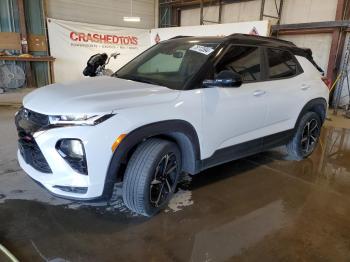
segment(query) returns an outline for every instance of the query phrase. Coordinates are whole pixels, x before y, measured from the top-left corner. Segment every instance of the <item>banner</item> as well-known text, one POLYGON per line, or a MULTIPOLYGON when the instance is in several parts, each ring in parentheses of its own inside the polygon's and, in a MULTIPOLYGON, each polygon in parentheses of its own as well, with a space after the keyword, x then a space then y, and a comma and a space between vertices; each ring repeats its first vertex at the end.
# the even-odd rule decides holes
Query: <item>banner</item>
POLYGON ((159 42, 179 35, 186 36, 226 36, 235 33, 251 34, 256 35, 265 36, 269 36, 269 21, 265 20, 265 21, 240 22, 238 23, 216 24, 211 25, 189 26, 151 29, 151 43, 154 44, 159 42))
POLYGON ((235 33, 241 33, 265 36, 269 35, 269 21, 258 21, 211 25, 159 28, 150 30, 118 27, 91 24, 59 20, 48 18, 48 32, 51 55, 56 58, 54 65, 55 82, 61 82, 80 79, 84 77, 82 73, 86 65, 87 60, 93 55, 97 53, 105 53, 109 54, 117 52, 121 54, 115 59, 111 59, 106 68, 115 71, 139 54, 151 46, 159 42, 179 35, 196 36, 226 36, 235 33))
POLYGON ((116 52, 120 53, 116 60, 112 58, 106 67, 114 72, 141 52, 150 47, 150 41, 149 30, 128 28, 117 27, 65 21, 48 18, 48 32, 51 55, 56 58, 54 65, 55 81, 60 82, 79 79, 84 77, 82 73, 88 59, 93 55, 97 53, 105 53, 110 54, 116 52))

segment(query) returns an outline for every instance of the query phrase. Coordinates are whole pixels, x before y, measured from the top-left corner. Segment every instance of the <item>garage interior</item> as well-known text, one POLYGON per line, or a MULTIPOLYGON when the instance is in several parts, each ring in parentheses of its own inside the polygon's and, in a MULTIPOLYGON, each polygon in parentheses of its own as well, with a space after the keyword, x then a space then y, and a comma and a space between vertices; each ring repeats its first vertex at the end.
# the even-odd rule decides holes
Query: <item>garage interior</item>
MULTIPOLYGON (((0 0, 0 261, 350 261, 350 89, 348 60, 350 52, 350 0, 125 0, 73 0, 0 0), (59 71, 63 59, 55 56, 48 26, 50 19, 140 30, 167 29, 190 26, 203 26, 268 20, 269 36, 293 42, 300 47, 310 48, 317 64, 323 69, 330 91, 330 106, 317 148, 311 156, 301 161, 292 161, 281 147, 211 168, 194 176, 182 173, 176 192, 164 211, 151 218, 140 217, 126 208, 120 194, 120 183, 115 185, 117 193, 109 201, 85 202, 63 199, 52 195, 31 180, 20 167, 17 160, 18 140, 14 116, 22 104, 23 97, 34 90, 55 82, 61 82, 62 76, 69 78, 73 74, 69 71, 59 71), (137 17, 141 22, 128 22, 124 17, 137 17), (10 70, 12 78, 6 77, 6 70, 10 70)), ((83 57, 83 65, 89 57, 83 57)))

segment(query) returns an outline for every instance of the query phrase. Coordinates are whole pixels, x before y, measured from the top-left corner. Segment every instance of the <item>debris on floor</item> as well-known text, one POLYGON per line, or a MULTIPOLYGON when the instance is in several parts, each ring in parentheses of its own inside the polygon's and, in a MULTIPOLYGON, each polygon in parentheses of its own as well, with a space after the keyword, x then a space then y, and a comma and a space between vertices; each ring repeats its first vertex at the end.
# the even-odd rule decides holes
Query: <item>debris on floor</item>
POLYGON ((189 190, 192 179, 192 177, 191 176, 187 174, 183 174, 179 180, 178 190, 174 195, 170 201, 168 205, 168 208, 164 211, 167 212, 171 211, 176 212, 181 210, 185 207, 193 205, 194 203, 192 199, 192 192, 189 190))
POLYGON ((193 205, 194 203, 192 199, 192 192, 188 190, 184 190, 180 189, 176 192, 170 201, 168 205, 168 209, 165 210, 165 212, 167 212, 171 211, 176 212, 181 210, 185 207, 193 205))

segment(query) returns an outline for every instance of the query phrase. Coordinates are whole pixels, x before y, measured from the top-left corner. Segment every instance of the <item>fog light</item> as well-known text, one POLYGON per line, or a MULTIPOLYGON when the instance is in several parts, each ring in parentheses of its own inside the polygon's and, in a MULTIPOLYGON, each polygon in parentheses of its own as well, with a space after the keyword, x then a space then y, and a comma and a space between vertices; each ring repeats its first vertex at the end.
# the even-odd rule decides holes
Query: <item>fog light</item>
POLYGON ((62 139, 62 140, 57 141, 56 148, 59 153, 74 170, 81 174, 87 175, 88 174, 87 169, 87 164, 86 160, 84 147, 82 141, 78 139, 62 139))
POLYGON ((81 141, 77 139, 63 139, 58 142, 58 148, 64 155, 64 157, 67 156, 74 158, 83 158, 84 156, 84 151, 83 146, 81 141))

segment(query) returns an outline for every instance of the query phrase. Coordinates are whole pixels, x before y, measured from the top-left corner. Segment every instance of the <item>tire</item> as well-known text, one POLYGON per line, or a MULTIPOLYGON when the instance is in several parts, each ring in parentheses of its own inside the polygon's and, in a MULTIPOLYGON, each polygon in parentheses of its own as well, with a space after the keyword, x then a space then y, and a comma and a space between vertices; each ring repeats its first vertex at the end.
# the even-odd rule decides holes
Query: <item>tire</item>
POLYGON ((290 142, 287 145, 287 151, 290 157, 294 160, 301 160, 306 158, 312 154, 316 147, 319 139, 322 123, 320 118, 318 114, 314 112, 307 112, 302 117, 299 122, 294 135, 290 142))
POLYGON ((149 217, 154 215, 164 208, 172 196, 176 187, 181 169, 181 156, 180 151, 175 143, 169 141, 156 138, 150 138, 138 146, 128 162, 124 177, 122 194, 125 205, 134 212, 149 217), (166 160, 168 164, 164 171, 166 160))

